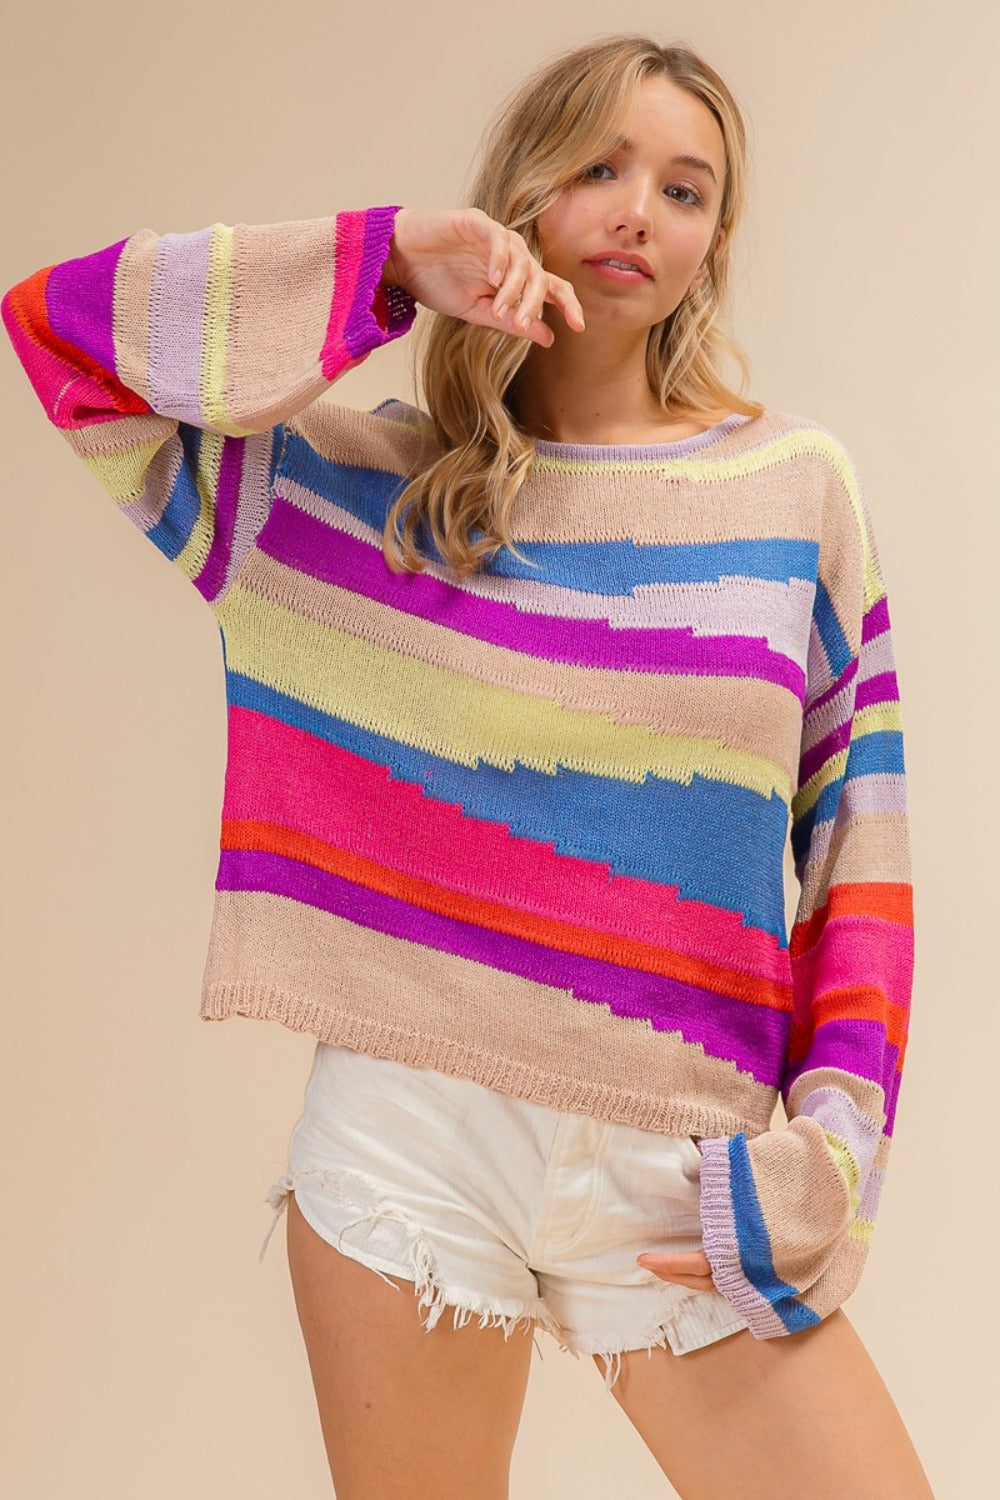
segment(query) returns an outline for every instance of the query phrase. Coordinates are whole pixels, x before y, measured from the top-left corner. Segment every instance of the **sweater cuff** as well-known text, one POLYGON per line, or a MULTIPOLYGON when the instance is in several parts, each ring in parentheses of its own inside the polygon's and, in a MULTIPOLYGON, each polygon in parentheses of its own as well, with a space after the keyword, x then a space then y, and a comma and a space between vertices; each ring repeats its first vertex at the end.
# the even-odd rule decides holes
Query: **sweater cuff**
MULTIPOLYGON (((336 258, 334 307, 330 333, 339 327, 341 341, 350 360, 358 362, 374 349, 404 334, 414 323, 417 305, 414 298, 402 287, 381 287, 380 280, 388 254, 399 204, 360 210, 341 211, 336 216, 335 247, 336 258), (343 286, 344 305, 337 294, 343 286)), ((330 339, 324 354, 324 365, 330 354, 330 339)))
POLYGON ((702 1155, 700 1202, 704 1249, 716 1288, 744 1319, 757 1339, 787 1335, 818 1323, 825 1314, 805 1301, 805 1294, 822 1276, 839 1251, 854 1215, 854 1199, 818 1120, 805 1116, 793 1118, 783 1130, 763 1132, 750 1140, 744 1130, 732 1137, 704 1138, 700 1143, 702 1155))

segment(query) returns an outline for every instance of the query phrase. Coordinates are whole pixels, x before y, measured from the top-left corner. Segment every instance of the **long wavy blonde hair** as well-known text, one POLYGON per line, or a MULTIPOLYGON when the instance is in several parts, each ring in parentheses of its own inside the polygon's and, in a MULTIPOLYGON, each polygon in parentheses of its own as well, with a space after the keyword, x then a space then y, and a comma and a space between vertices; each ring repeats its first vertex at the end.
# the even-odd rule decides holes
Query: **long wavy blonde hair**
MULTIPOLYGON (((748 157, 746 133, 739 106, 721 77, 703 58, 685 45, 662 46, 646 36, 617 34, 568 50, 530 75, 502 105, 484 135, 467 203, 520 235, 541 264, 544 260, 535 221, 571 182, 610 150, 636 86, 648 76, 664 76, 704 102, 719 124, 725 142, 726 166, 720 214, 712 239, 725 230, 723 242, 709 251, 706 278, 648 335, 646 365, 651 392, 659 396, 665 417, 716 418, 721 410, 758 417, 766 408, 727 387, 720 369, 727 352, 742 372, 741 391, 747 385, 748 362, 718 321, 728 293, 734 232, 744 214, 748 157)), ((393 572, 423 571, 426 560, 417 549, 418 530, 424 526, 438 551, 459 576, 469 575, 511 540, 508 531, 511 508, 535 458, 534 440, 519 425, 510 403, 511 385, 532 344, 524 337, 422 308, 415 333, 414 372, 441 456, 417 469, 389 509, 383 535, 383 554, 393 572)))

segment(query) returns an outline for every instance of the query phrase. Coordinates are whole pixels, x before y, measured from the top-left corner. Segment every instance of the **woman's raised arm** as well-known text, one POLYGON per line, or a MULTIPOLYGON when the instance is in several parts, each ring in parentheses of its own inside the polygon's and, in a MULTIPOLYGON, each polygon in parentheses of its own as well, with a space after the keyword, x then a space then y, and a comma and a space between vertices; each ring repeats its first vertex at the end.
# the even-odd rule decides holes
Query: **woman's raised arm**
POLYGON ((415 299, 401 286, 383 284, 382 274, 399 207, 393 205, 337 213, 328 217, 263 225, 217 223, 194 232, 160 234, 145 228, 99 251, 38 270, 5 293, 0 310, 13 346, 48 417, 126 515, 189 578, 209 604, 219 601, 268 516, 273 478, 284 438, 283 424, 377 347, 406 333, 415 318, 415 299))

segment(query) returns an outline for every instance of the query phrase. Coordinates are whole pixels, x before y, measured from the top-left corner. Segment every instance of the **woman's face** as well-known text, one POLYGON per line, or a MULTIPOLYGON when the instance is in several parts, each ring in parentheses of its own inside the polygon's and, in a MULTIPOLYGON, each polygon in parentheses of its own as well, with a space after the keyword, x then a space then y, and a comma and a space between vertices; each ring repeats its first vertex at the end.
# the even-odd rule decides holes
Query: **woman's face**
POLYGON ((544 269, 569 281, 578 295, 589 327, 599 323, 623 328, 648 328, 670 315, 703 274, 698 273, 713 244, 724 182, 725 148, 722 132, 710 110, 698 99, 666 78, 656 76, 642 80, 620 127, 626 141, 586 170, 537 220, 544 269), (590 262, 609 253, 628 259, 630 253, 644 256, 651 274, 639 278, 614 275, 590 262), (683 154, 702 159, 712 171, 675 160, 683 154))

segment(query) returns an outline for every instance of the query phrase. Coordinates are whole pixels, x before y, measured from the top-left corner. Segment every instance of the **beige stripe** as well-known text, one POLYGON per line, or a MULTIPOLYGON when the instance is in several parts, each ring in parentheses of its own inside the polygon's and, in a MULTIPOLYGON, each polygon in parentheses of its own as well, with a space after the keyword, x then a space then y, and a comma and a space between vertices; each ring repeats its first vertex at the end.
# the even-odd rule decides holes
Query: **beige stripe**
POLYGON ((204 1020, 241 1015, 273 1020, 328 1042, 457 1075, 548 1106, 670 1134, 727 1135, 744 1128, 753 1136, 768 1128, 776 1096, 733 1064, 708 1057, 699 1045, 685 1043, 677 1031, 656 1031, 648 1023, 611 1014, 606 1006, 574 999, 565 991, 350 923, 345 919, 265 892, 217 892, 200 1012, 204 1020))
POLYGON ((233 422, 260 432, 286 419, 331 387, 320 371, 319 357, 327 332, 334 287, 335 216, 268 224, 239 224, 234 227, 232 306, 224 397, 233 422))

